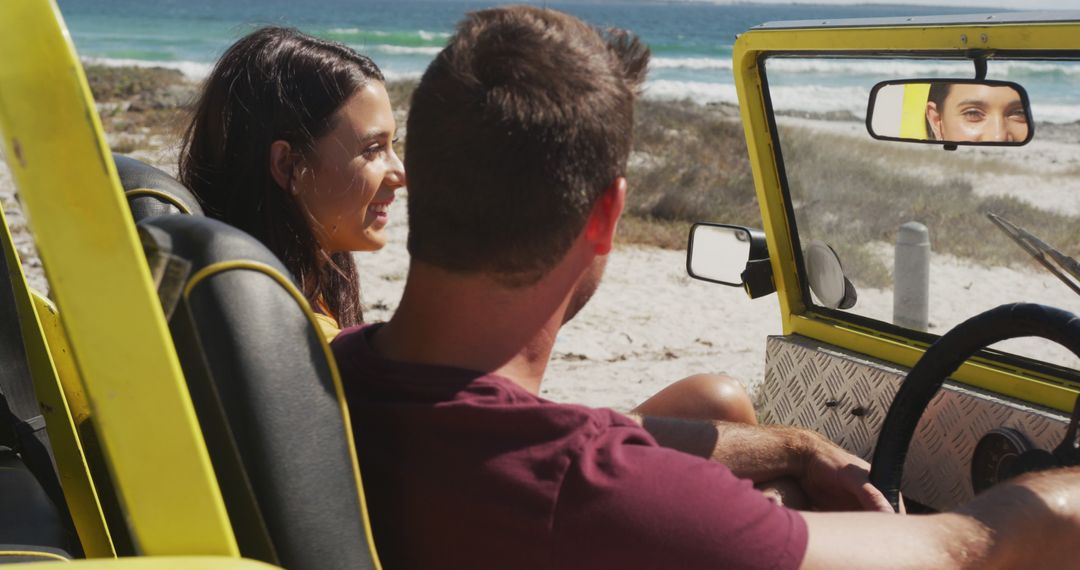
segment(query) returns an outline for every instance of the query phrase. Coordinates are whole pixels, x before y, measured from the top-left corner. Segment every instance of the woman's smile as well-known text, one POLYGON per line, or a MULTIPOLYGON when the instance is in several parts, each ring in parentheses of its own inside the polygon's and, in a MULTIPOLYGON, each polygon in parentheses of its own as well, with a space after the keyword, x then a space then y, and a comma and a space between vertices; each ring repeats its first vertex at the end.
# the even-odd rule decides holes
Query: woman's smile
POLYGON ((372 225, 378 228, 385 227, 389 219, 389 208, 394 199, 392 198, 388 200, 380 202, 372 202, 367 209, 369 216, 374 216, 374 221, 372 225))

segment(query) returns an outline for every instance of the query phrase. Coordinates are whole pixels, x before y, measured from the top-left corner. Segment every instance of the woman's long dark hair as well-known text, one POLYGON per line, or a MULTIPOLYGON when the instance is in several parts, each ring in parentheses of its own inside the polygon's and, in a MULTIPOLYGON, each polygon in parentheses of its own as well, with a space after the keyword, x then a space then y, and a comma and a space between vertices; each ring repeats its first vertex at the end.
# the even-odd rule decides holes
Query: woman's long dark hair
POLYGON ((333 129, 336 111, 357 91, 371 81, 385 81, 380 69, 368 58, 342 44, 311 37, 289 28, 263 27, 240 39, 225 52, 207 79, 191 122, 183 137, 179 162, 179 180, 194 192, 207 214, 250 233, 277 255, 299 283, 305 296, 317 311, 320 298, 342 328, 362 322, 358 274, 351 252, 327 253, 320 246, 303 209, 287 189, 279 186, 271 175, 270 150, 273 141, 283 140, 301 154, 313 152, 315 141, 333 129))

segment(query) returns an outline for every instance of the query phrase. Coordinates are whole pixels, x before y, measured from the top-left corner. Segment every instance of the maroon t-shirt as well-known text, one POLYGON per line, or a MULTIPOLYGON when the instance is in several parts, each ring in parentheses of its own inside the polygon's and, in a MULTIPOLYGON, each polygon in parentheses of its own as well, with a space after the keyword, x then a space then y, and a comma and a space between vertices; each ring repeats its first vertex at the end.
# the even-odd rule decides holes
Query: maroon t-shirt
POLYGON ((523 569, 588 569, 798 568, 807 546, 807 528, 800 514, 777 506, 720 464, 662 447, 634 421, 610 410, 547 402, 503 377, 456 368, 402 363, 383 359, 372 351, 368 338, 378 325, 347 330, 332 342, 351 412, 362 475, 378 553, 387 569, 490 568, 523 569))

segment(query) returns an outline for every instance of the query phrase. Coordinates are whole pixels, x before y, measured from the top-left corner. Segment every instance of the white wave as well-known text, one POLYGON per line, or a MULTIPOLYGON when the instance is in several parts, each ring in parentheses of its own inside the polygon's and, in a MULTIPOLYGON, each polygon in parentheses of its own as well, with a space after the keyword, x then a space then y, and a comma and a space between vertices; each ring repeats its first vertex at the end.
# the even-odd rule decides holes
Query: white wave
POLYGON ((1070 123, 1080 121, 1080 105, 1044 104, 1032 103, 1032 115, 1036 123, 1046 122, 1051 123, 1070 123))
POLYGON ((705 57, 679 58, 655 57, 650 60, 650 69, 680 69, 703 70, 732 70, 732 62, 730 58, 711 58, 705 57))
POLYGON ((970 62, 928 62, 908 60, 854 60, 832 59, 780 58, 772 58, 767 61, 766 66, 767 72, 835 74, 853 75, 858 74, 905 77, 956 76, 973 76, 974 68, 970 62))
POLYGON ((208 76, 213 67, 213 63, 186 61, 161 61, 87 57, 82 60, 89 64, 113 67, 136 67, 147 68, 158 67, 178 70, 190 80, 200 80, 208 76))
POLYGON ((442 49, 441 47, 429 46, 420 47, 404 46, 400 46, 380 44, 368 47, 360 46, 353 46, 358 49, 370 52, 378 52, 388 54, 408 54, 434 56, 438 54, 442 49))
POLYGON ((783 111, 831 112, 842 111, 850 112, 857 116, 865 116, 869 95, 869 88, 855 87, 832 87, 817 85, 802 85, 798 86, 775 86, 770 88, 770 95, 774 110, 783 111))
MULTIPOLYGON (((333 28, 327 31, 332 34, 347 35, 354 35, 361 34, 378 37, 384 37, 408 35, 411 32, 391 32, 379 30, 364 30, 360 28, 351 27, 349 28, 333 28)), ((424 41, 444 40, 449 38, 451 34, 444 32, 434 32, 423 30, 415 30, 416 37, 424 41)))
MULTIPOLYGON (((808 73, 848 75, 858 74, 891 77, 974 77, 974 67, 972 63, 964 61, 881 60, 848 59, 772 58, 766 64, 767 71, 790 73, 808 73)), ((1069 62, 1013 61, 990 61, 988 67, 988 77, 1007 77, 1011 75, 1026 74, 1032 75, 1060 73, 1069 76, 1080 75, 1080 64, 1069 62)))
POLYGON ((698 103, 713 103, 718 102, 737 103, 737 93, 733 84, 664 80, 647 81, 645 88, 645 96, 649 98, 667 100, 676 100, 689 99, 698 103))
POLYGON ((387 81, 410 80, 417 80, 421 78, 423 73, 422 71, 410 71, 404 72, 388 70, 383 70, 383 75, 387 81))
MULTIPOLYGON (((770 91, 774 109, 782 111, 824 112, 847 111, 861 116, 865 113, 868 97, 868 89, 853 87, 830 87, 815 85, 806 86, 773 86, 770 91)), ((646 97, 655 99, 674 100, 689 99, 698 103, 738 103, 736 88, 733 84, 666 80, 647 81, 645 92, 646 97)))
POLYGON ((440 32, 430 32, 423 30, 418 30, 417 34, 418 34, 420 38, 426 41, 431 41, 437 39, 447 39, 450 37, 450 33, 440 32))
POLYGON ((1072 62, 1042 62, 1020 61, 989 61, 988 66, 988 77, 1017 75, 1019 74, 1030 75, 1059 73, 1068 76, 1080 76, 1080 64, 1072 62))

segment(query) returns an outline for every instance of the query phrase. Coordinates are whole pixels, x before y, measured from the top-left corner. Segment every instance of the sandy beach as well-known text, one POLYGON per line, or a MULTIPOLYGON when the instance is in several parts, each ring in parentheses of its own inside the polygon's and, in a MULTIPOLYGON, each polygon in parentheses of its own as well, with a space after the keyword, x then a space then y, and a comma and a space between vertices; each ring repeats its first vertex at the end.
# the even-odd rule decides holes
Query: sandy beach
MULTIPOLYGON (((686 276, 684 251, 622 242, 612 253, 603 283, 588 306, 561 331, 541 394, 553 400, 628 410, 676 379, 699 372, 723 372, 743 380, 753 393, 763 377, 766 335, 782 334, 777 296, 773 295, 751 301, 742 290, 694 280, 686 276)), ((973 298, 981 308, 1012 301, 1036 301, 1080 311, 1080 298, 1032 262, 992 267, 943 252, 932 256, 930 331, 939 334, 970 316, 973 298)), ((979 160, 1024 161, 1019 174, 1005 176, 1000 170, 973 175, 969 181, 977 194, 1010 196, 1037 205, 1052 204, 1058 213, 1080 215, 1080 177, 1072 175, 1080 169, 1080 138, 1075 127, 1034 142, 1021 156, 995 148, 970 153, 979 160)), ((409 264, 405 249, 407 192, 404 188, 390 210, 389 243, 381 252, 357 255, 366 320, 385 320, 398 302, 409 264)), ((15 196, 7 166, 0 166, 0 200, 32 287, 48 290, 15 196)), ((109 134, 110 145, 175 173, 176 140, 151 129, 109 134)), ((784 117, 781 125, 865 141, 865 128, 858 122, 784 117)), ((892 287, 859 286, 857 313, 887 321, 892 319, 892 287)), ((1008 345, 1011 349, 1079 368, 1076 357, 1044 342, 1026 340, 1008 345)), ((867 244, 871 252, 891 271, 893 245, 886 240, 867 244)), ((895 159, 912 161, 911 168, 919 168, 923 149, 907 150, 895 159)), ((714 111, 725 121, 734 121, 730 109, 718 108, 714 111)), ((679 222, 672 226, 684 237, 691 224, 679 222)), ((109 110, 122 123, 129 109, 109 110)))

